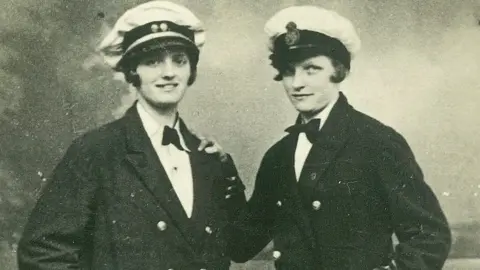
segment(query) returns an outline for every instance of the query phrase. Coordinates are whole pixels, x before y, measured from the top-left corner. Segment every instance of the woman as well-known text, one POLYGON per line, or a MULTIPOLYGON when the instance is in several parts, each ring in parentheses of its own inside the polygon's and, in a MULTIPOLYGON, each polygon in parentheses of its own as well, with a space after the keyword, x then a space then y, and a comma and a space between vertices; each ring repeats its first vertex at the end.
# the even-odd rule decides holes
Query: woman
POLYGON ((138 100, 122 118, 88 133, 73 142, 63 159, 57 167, 31 215, 19 245, 18 256, 20 269, 203 269, 229 269, 230 259, 227 247, 230 217, 234 216, 235 203, 245 204, 245 196, 235 196, 235 200, 225 200, 227 179, 235 181, 241 186, 232 160, 227 156, 228 162, 222 164, 217 155, 210 155, 201 150, 205 145, 187 129, 178 112, 178 106, 187 90, 195 81, 200 48, 206 39, 201 23, 192 12, 182 6, 163 1, 152 1, 133 8, 120 17, 112 30, 100 45, 100 50, 108 63, 114 70, 123 72, 127 82, 133 85, 138 93, 138 100))

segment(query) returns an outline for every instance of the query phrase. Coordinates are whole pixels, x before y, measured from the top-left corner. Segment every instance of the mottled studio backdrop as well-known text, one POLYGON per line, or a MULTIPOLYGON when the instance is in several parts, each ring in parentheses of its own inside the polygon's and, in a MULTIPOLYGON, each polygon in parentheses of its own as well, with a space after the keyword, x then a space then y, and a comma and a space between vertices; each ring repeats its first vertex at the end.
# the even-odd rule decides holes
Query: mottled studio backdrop
MULTIPOLYGON (((266 20, 278 10, 292 4, 316 4, 335 9, 355 23, 363 43, 363 49, 353 63, 352 74, 344 85, 344 91, 354 106, 394 127, 407 138, 430 184, 438 196, 451 223, 457 228, 454 254, 465 254, 479 249, 468 247, 468 240, 478 236, 480 216, 480 120, 480 75, 480 0, 474 0, 339 0, 335 1, 253 0, 239 1, 215 0, 179 1, 188 6, 203 20, 207 27, 207 42, 201 54, 198 80, 189 91, 182 105, 182 115, 190 126, 203 133, 215 136, 234 157, 250 193, 259 162, 266 149, 283 134, 284 128, 292 123, 296 116, 285 96, 281 85, 271 80, 275 73, 269 65, 263 26, 266 20)), ((47 176, 73 138, 86 131, 120 116, 135 98, 126 85, 110 72, 94 52, 95 46, 120 14, 134 5, 146 1, 120 0, 89 0, 79 1, 57 0, 0 0, 0 266, 14 269, 15 246, 28 213, 43 182, 39 172, 47 176)))

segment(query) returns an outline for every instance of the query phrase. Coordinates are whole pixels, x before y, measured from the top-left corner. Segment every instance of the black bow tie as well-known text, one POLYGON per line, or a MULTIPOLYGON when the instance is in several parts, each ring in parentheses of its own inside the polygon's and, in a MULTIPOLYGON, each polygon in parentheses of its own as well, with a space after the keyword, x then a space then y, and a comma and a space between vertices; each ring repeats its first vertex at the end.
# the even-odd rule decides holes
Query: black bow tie
POLYGON ((321 123, 320 119, 314 119, 305 124, 296 124, 289 127, 285 130, 286 132, 294 134, 305 133, 306 135, 308 140, 312 143, 314 142, 320 131, 320 123, 321 123))
POLYGON ((162 145, 167 145, 172 144, 177 147, 177 149, 183 151, 185 150, 182 146, 180 142, 180 139, 177 130, 168 126, 165 126, 164 128, 162 141, 162 145))

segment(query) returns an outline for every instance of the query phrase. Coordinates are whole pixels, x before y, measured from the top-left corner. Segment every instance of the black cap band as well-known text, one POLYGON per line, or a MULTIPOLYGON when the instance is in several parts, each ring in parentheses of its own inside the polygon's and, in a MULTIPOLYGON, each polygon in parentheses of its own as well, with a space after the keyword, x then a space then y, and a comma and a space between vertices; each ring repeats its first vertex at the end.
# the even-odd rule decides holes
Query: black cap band
POLYGON ((184 48, 188 55, 192 64, 196 66, 198 62, 199 56, 199 49, 192 43, 183 38, 177 37, 168 37, 168 39, 160 40, 156 39, 152 39, 142 43, 142 44, 133 48, 123 55, 123 57, 118 61, 116 69, 118 70, 129 69, 133 66, 136 66, 141 58, 154 54, 159 51, 165 50, 169 50, 171 48, 179 47, 184 48))
POLYGON ((188 28, 184 26, 178 25, 172 22, 168 21, 155 21, 135 28, 125 33, 124 39, 122 43, 122 49, 124 52, 133 44, 138 40, 143 37, 153 33, 162 32, 174 32, 179 34, 183 36, 189 40, 193 43, 195 43, 194 32, 188 28))
POLYGON ((286 59, 288 54, 293 50, 308 49, 317 54, 324 55, 336 60, 343 64, 348 69, 350 69, 351 55, 345 46, 339 40, 318 32, 307 30, 296 30, 294 31, 290 31, 279 36, 275 39, 273 49, 273 54, 275 58, 281 58, 286 59))

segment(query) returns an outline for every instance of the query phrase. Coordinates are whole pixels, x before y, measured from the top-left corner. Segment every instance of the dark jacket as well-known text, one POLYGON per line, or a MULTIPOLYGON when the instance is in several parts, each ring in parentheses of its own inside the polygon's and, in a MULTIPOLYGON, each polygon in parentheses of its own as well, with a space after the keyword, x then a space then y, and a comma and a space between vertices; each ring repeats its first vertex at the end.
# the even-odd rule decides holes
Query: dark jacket
POLYGON ((297 183, 294 170, 294 156, 298 135, 289 134, 268 150, 263 159, 257 176, 254 193, 248 203, 248 212, 238 221, 235 245, 244 252, 234 259, 243 262, 258 253, 270 240, 274 240, 276 264, 277 269, 354 270, 370 270, 383 265, 389 265, 393 260, 399 269, 417 269, 432 270, 441 269, 448 255, 451 243, 451 235, 447 221, 433 192, 424 181, 422 172, 404 138, 391 128, 357 111, 348 104, 342 93, 324 126, 314 142, 301 174, 299 183, 297 183), (393 250, 392 243, 392 234, 396 235, 400 243, 393 250))
POLYGON ((227 206, 224 199, 225 179, 220 161, 216 156, 196 151, 200 141, 186 129, 181 121, 181 131, 187 146, 192 151, 190 157, 194 187, 194 207, 191 220, 186 215, 143 127, 135 107, 131 107, 124 117, 87 134, 74 141, 57 167, 31 215, 19 245, 18 262, 21 270, 92 269, 96 270, 185 269, 229 269, 230 261, 227 249, 228 237, 228 227, 227 206))

